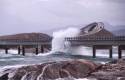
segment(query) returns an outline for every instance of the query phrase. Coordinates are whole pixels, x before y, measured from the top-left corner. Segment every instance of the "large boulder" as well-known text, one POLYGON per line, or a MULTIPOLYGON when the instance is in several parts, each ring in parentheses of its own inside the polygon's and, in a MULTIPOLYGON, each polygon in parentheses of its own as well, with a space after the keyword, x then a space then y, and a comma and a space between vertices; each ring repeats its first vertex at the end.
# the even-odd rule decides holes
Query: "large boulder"
POLYGON ((2 76, 1 74, 1 78, 0 80, 2 80, 3 77, 4 79, 5 80, 51 80, 49 79, 53 80, 59 78, 73 77, 74 78, 82 78, 86 77, 96 70, 100 65, 98 64, 96 64, 90 61, 82 60, 73 60, 69 61, 65 61, 55 62, 46 63, 38 65, 26 66, 18 68, 14 69, 16 70, 10 71, 11 70, 10 68, 8 72, 7 70, 5 71, 4 72, 2 76))
POLYGON ((92 72, 97 69, 98 66, 94 63, 89 61, 81 60, 76 60, 72 61, 65 61, 57 63, 55 63, 47 65, 47 66, 43 73, 42 77, 46 79, 47 78, 52 79, 61 78, 70 77, 79 78, 83 78, 87 76, 92 72))

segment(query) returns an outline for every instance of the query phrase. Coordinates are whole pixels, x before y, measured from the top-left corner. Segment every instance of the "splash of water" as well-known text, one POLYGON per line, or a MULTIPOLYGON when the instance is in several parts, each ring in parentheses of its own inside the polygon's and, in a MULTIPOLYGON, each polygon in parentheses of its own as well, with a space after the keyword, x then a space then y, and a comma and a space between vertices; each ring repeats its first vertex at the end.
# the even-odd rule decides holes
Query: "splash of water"
POLYGON ((70 42, 66 42, 65 39, 67 37, 73 37, 77 36, 80 32, 80 30, 76 28, 69 28, 65 30, 61 30, 53 33, 52 47, 52 51, 56 52, 60 51, 61 52, 65 52, 69 51, 69 50, 71 46, 70 47, 70 42))
POLYGON ((65 41, 65 38, 68 37, 75 37, 79 35, 80 33, 80 29, 78 28, 69 28, 67 29, 58 31, 53 33, 52 48, 52 52, 59 52, 57 51, 61 52, 68 53, 75 55, 92 55, 92 53, 90 49, 90 48, 83 46, 77 46, 75 47, 71 46, 71 43, 67 41, 65 41))

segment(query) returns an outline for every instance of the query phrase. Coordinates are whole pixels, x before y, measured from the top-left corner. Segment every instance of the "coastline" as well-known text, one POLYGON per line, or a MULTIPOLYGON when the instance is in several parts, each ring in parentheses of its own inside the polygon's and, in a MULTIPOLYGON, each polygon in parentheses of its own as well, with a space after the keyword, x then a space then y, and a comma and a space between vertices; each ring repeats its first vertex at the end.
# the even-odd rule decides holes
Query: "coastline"
POLYGON ((0 80, 9 80, 7 79, 18 80, 36 80, 34 79, 43 80, 40 78, 44 78, 44 80, 123 80, 125 79, 125 74, 124 76, 125 70, 125 60, 123 59, 117 60, 113 60, 105 64, 97 63, 90 60, 80 59, 76 59, 74 60, 58 61, 45 63, 30 65, 21 66, 13 67, 13 68, 11 67, 4 70, 3 70, 2 74, 4 75, 0 75, 0 80), (63 70, 64 72, 61 71, 63 70), (38 78, 39 76, 39 79, 38 78))

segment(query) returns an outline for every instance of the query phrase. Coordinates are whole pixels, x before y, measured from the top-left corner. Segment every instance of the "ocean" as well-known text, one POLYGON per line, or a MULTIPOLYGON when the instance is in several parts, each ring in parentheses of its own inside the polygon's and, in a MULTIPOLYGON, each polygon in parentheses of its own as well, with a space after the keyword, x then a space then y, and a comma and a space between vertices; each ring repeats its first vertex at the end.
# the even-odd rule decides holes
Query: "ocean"
MULTIPOLYGON (((36 64, 49 62, 52 61, 60 61, 64 60, 77 59, 85 59, 92 60, 98 62, 107 62, 112 59, 109 59, 109 51, 107 50, 97 50, 97 58, 93 59, 95 58, 92 58, 92 49, 88 47, 84 47, 80 49, 79 49, 81 53, 78 54, 77 50, 75 53, 56 52, 51 52, 53 51, 46 53, 41 53, 37 55, 36 56, 34 52, 34 54, 32 53, 26 53, 26 56, 20 55, 17 54, 17 50, 9 50, 9 53, 7 54, 5 54, 4 50, 1 50, 0 53, 0 65, 1 69, 3 67, 9 66, 24 65, 36 64)), ((118 57, 117 47, 114 47, 113 50, 113 59, 117 59, 118 57)), ((122 56, 125 57, 125 51, 123 51, 122 56)))

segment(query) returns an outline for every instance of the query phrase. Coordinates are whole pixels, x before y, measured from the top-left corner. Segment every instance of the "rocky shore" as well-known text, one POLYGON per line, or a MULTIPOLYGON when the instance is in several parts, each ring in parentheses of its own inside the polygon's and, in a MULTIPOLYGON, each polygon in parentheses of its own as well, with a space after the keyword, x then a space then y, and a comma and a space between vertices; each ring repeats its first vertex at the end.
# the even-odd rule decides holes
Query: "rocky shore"
POLYGON ((95 71, 96 72, 91 73, 91 77, 93 77, 97 79, 98 80, 125 80, 125 60, 123 59, 119 60, 114 60, 104 65, 100 65, 102 66, 95 71))
POLYGON ((125 60, 121 59, 123 60, 114 60, 108 63, 104 64, 95 63, 91 61, 85 60, 76 60, 64 61, 56 62, 52 62, 36 65, 25 66, 18 68, 13 68, 7 69, 0 73, 3 73, 1 74, 0 75, 0 80, 55 80, 61 78, 68 78, 64 80, 73 80, 74 77, 75 79, 82 78, 87 78, 89 80, 125 80, 125 60))

